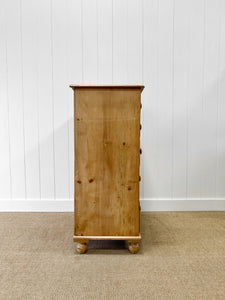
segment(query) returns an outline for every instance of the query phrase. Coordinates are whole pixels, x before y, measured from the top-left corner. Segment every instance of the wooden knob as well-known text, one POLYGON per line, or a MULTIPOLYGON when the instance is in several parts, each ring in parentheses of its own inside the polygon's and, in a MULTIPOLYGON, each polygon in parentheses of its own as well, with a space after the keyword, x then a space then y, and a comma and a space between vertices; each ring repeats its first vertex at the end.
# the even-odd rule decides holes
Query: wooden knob
POLYGON ((140 147, 140 154, 142 154, 142 149, 140 147))

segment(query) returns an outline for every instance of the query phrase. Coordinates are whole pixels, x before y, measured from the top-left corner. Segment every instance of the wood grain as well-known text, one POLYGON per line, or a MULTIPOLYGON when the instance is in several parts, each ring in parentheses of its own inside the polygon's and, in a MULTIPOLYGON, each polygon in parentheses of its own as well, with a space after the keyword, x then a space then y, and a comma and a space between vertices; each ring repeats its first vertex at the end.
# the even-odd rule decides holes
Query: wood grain
POLYGON ((75 170, 75 236, 139 236, 139 167, 140 145, 140 102, 141 88, 136 86, 128 87, 103 86, 99 87, 81 86, 72 86, 75 90, 75 103, 74 107, 75 111, 75 170))

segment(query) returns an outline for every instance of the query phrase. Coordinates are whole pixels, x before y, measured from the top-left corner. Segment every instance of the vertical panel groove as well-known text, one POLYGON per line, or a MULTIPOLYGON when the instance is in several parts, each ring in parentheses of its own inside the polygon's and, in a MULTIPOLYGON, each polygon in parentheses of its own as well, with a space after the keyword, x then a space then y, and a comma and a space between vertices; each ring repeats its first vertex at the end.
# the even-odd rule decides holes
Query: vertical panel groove
POLYGON ((112 34, 111 32, 112 36, 112 85, 114 82, 114 27, 113 29, 114 23, 114 0, 112 0, 111 5, 112 3, 112 34))
POLYGON ((128 11, 129 9, 128 4, 128 0, 126 0, 126 16, 123 17, 126 17, 126 68, 127 78, 127 82, 129 83, 128 68, 128 29, 129 31, 128 26, 128 11))
POLYGON ((99 9, 98 6, 98 0, 96 0, 96 31, 97 47, 97 81, 99 84, 99 31, 98 33, 99 29, 99 23, 98 25, 99 21, 98 23, 99 18, 98 9, 99 9))
POLYGON ((187 23, 188 23, 187 43, 187 61, 186 65, 187 69, 186 84, 185 94, 186 102, 186 160, 185 164, 186 172, 185 177, 186 175, 185 189, 185 193, 186 199, 188 198, 189 190, 188 188, 189 184, 189 102, 190 94, 189 90, 190 88, 189 84, 190 68, 189 69, 190 63, 190 3, 188 6, 188 19, 187 23))
POLYGON ((39 117, 40 119, 39 108, 39 80, 38 65, 36 65, 36 71, 37 89, 37 129, 38 145, 37 144, 38 150, 38 169, 39 175, 38 173, 39 179, 39 191, 40 199, 42 198, 41 187, 41 163, 40 146, 40 124, 39 117))
POLYGON ((205 47, 206 41, 205 43, 206 35, 206 0, 203 0, 203 13, 204 11, 203 18, 203 45, 202 50, 203 48, 202 57, 202 113, 204 112, 206 103, 205 102, 205 47))
MULTIPOLYGON (((72 101, 69 96, 70 96, 69 89, 67 89, 67 102, 66 100, 67 106, 67 151, 68 175, 68 192, 69 198, 71 198, 70 191, 71 190, 70 183, 70 179, 71 181, 70 175, 71 169, 70 164, 72 164, 72 162, 70 160, 70 128, 69 124, 70 120, 70 110, 69 112, 70 107, 69 102, 72 101)), ((66 3, 66 23, 67 39, 66 48, 67 50, 65 54, 66 58, 66 74, 67 82, 69 85, 69 50, 68 52, 69 46, 69 38, 70 40, 69 31, 69 0, 67 0, 66 3)))
POLYGON ((173 0, 172 5, 173 4, 173 9, 172 24, 172 109, 172 132, 172 138, 171 145, 172 143, 171 160, 171 198, 174 198, 174 151, 175 144, 174 146, 174 59, 175 52, 174 54, 174 31, 175 13, 175 0, 173 0))
POLYGON ((220 75, 220 69, 221 61, 220 63, 221 57, 221 31, 222 33, 221 26, 221 10, 219 13, 219 35, 218 33, 219 40, 218 47, 217 70, 217 93, 216 112, 216 159, 215 178, 215 194, 216 198, 218 194, 217 188, 218 172, 218 150, 219 136, 218 132, 219 120, 219 108, 220 90, 220 82, 221 84, 220 75))
MULTIPOLYGON (((156 92, 157 110, 157 114, 156 112, 157 117, 156 124, 156 132, 157 130, 156 137, 156 147, 158 150, 159 146, 159 111, 160 113, 159 104, 159 19, 160 3, 159 5, 160 0, 157 0, 157 21, 156 19, 157 27, 157 42, 156 40, 157 45, 156 64, 156 92)), ((156 179, 158 182, 159 176, 159 168, 157 168, 156 175, 156 179)), ((159 160, 157 154, 157 159, 156 163, 157 165, 159 160)), ((159 198, 159 195, 158 196, 159 198)))
POLYGON ((80 4, 81 12, 80 11, 81 15, 81 37, 82 41, 81 39, 82 57, 82 83, 84 83, 85 74, 84 73, 84 39, 83 35, 84 37, 83 22, 83 1, 81 0, 80 4))
POLYGON ((55 122, 54 103, 54 62, 53 43, 53 0, 51 0, 50 5, 50 11, 51 29, 51 77, 52 99, 52 132, 53 142, 52 146, 53 154, 53 172, 54 190, 54 200, 56 197, 56 187, 55 170, 55 158, 56 160, 55 151, 55 131, 54 127, 55 122))
MULTIPOLYGON (((144 0, 141 0, 141 40, 141 83, 144 84, 144 45, 145 45, 144 40, 144 0)), ((143 179, 140 186, 140 194, 144 199, 145 197, 144 193, 145 189, 145 177, 144 175, 145 173, 143 157, 144 156, 140 157, 140 165, 141 163, 140 169, 141 167, 140 171, 143 173, 141 175, 143 179)), ((144 125, 144 117, 143 110, 141 110, 141 121, 144 125)), ((141 142, 142 143, 143 143, 144 135, 143 137, 144 132, 144 130, 141 135, 141 142)), ((142 102, 142 108, 143 106, 143 100, 142 98, 141 104, 142 102)), ((141 147, 142 149, 143 147, 143 146, 141 143, 141 147)), ((143 98, 145 97, 141 97, 143 98)))
MULTIPOLYGON (((8 92, 9 94, 8 77, 8 58, 7 51, 8 53, 7 46, 7 35, 5 38, 5 44, 6 62, 6 90, 7 96, 6 94, 7 106, 7 130, 9 138, 8 141, 9 160, 9 165, 10 183, 10 199, 12 199, 12 164, 11 146, 10 126, 10 122, 9 107, 9 97, 8 92)), ((6 16, 6 11, 5 14, 6 16)))
POLYGON ((22 100, 22 119, 23 137, 23 155, 24 173, 24 178, 25 184, 24 189, 25 187, 25 199, 27 199, 27 179, 26 172, 27 174, 26 159, 26 153, 25 149, 26 149, 25 133, 25 129, 24 110, 24 76, 23 67, 24 69, 23 62, 23 42, 22 23, 22 0, 20 0, 20 40, 20 52, 21 58, 20 56, 21 64, 21 82, 22 100))
MULTIPOLYGON (((39 175, 38 173, 39 179, 39 195, 40 199, 42 199, 42 195, 41 176, 41 162, 40 137, 40 114, 39 99, 39 70, 38 65, 39 57, 37 57, 36 60, 36 76, 37 86, 36 84, 37 91, 36 89, 37 96, 36 101, 37 101, 36 105, 37 103, 37 130, 38 146, 37 144, 38 150, 38 169, 39 175)), ((36 35, 35 42, 36 40, 36 48, 39 49, 39 39, 37 38, 38 34, 38 28, 36 27, 37 29, 35 33, 36 35)), ((36 24, 38 24, 38 19, 36 16, 36 24)))

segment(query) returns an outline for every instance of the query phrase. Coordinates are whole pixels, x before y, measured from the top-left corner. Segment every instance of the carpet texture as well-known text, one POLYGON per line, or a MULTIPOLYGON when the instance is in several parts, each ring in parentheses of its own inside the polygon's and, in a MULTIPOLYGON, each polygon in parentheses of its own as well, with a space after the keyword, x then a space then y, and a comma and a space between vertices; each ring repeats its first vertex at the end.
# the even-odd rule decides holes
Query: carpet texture
POLYGON ((225 299, 225 212, 152 212, 141 214, 141 232, 143 240, 138 254, 132 255, 125 249, 123 243, 91 243, 88 252, 82 255, 75 253, 75 245, 72 241, 73 231, 73 213, 0 213, 0 299, 85 299, 120 299, 225 299), (101 246, 105 249, 97 249, 101 246))

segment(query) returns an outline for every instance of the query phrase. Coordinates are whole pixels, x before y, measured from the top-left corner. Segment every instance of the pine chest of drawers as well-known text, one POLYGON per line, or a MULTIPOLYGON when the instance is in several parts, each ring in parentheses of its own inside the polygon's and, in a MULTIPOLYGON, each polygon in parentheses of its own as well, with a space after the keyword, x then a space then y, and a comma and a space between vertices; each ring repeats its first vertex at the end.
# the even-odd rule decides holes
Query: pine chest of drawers
POLYGON ((130 252, 135 253, 139 250, 139 244, 141 240, 140 227, 139 183, 140 145, 140 131, 141 127, 140 123, 141 93, 144 87, 142 86, 83 86, 71 85, 74 91, 74 128, 75 150, 75 211, 74 215, 75 219, 74 233, 73 240, 77 243, 77 251, 81 253, 85 252, 87 248, 87 244, 89 240, 127 240, 130 252))

